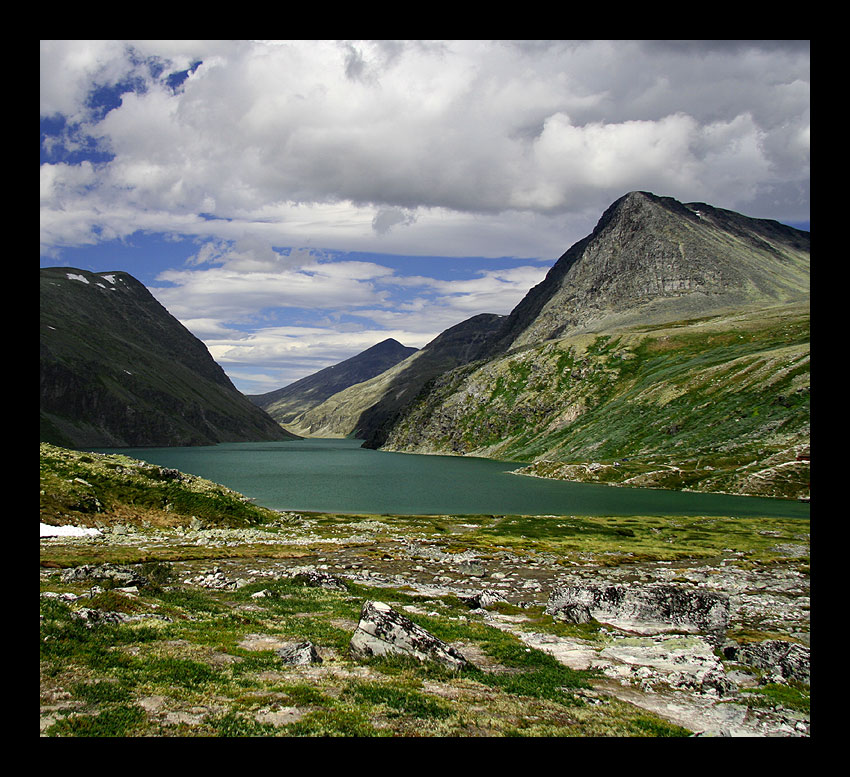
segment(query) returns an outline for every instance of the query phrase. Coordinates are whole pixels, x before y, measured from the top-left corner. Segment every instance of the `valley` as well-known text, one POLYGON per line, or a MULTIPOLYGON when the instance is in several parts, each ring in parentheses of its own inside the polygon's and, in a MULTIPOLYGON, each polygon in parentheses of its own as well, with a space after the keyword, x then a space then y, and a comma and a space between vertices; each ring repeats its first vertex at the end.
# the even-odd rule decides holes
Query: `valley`
POLYGON ((810 737, 810 233, 698 203, 633 190, 609 205, 590 234, 570 247, 509 314, 476 313, 415 350, 391 339, 265 395, 243 396, 200 342, 132 276, 56 267, 41 272, 40 597, 40 728, 42 736, 180 737, 253 736, 810 737), (468 507, 381 507, 354 497, 464 494, 468 507), (486 498, 436 465, 447 457, 472 469, 499 465, 501 480, 485 481, 486 498), (510 500, 529 485, 559 489, 554 508, 530 508, 510 500), (602 509, 580 502, 579 490, 616 496, 623 507, 602 509), (368 472, 369 455, 430 463, 368 472), (328 477, 319 458, 331 444, 360 457, 341 457, 328 477), (277 504, 261 499, 263 478, 274 483, 277 504), (198 470, 196 454, 209 456, 212 477, 198 470), (296 484, 307 490, 305 507, 295 504, 296 484))

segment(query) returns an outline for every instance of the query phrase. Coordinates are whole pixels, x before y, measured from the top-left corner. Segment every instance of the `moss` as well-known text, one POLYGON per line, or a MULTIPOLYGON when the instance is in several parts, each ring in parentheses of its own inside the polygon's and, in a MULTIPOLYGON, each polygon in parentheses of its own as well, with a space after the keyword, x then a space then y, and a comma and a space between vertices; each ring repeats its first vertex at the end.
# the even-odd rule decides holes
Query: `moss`
POLYGON ((747 705, 756 708, 768 708, 779 707, 808 714, 810 710, 810 693, 807 687, 800 684, 793 684, 789 685, 769 683, 755 688, 749 689, 744 694, 747 705))
POLYGON ((125 737, 139 735, 148 728, 148 721, 144 710, 135 704, 116 704, 105 710, 93 715, 75 715, 64 718, 51 726, 45 733, 49 736, 100 737, 125 737))

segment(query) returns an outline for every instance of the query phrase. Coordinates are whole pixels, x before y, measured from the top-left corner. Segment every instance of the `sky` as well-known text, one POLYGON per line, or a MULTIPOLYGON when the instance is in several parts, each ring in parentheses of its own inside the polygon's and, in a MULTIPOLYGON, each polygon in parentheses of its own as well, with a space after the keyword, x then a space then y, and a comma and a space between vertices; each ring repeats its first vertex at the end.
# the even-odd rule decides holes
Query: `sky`
POLYGON ((480 312, 507 314, 573 243, 590 233, 605 208, 628 191, 643 190, 810 229, 810 47, 808 41, 483 41, 49 40, 40 43, 40 266, 65 266, 97 272, 125 270, 138 280, 204 344, 241 392, 254 395, 272 391, 392 337, 407 346, 422 347, 444 330, 480 312))

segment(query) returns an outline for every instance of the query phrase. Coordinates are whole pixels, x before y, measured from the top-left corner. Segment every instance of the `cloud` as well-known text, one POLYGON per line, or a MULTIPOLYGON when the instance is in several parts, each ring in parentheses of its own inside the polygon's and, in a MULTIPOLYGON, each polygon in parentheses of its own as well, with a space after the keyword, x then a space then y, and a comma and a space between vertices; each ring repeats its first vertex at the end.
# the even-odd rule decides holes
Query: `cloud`
POLYGON ((382 208, 376 214, 372 222, 372 228, 377 234, 382 235, 398 224, 410 225, 416 221, 416 215, 404 209, 398 208, 382 208))
MULTIPOLYGON (((42 115, 62 114, 111 157, 85 186, 70 184, 68 170, 53 170, 57 183, 44 200, 46 244, 80 241, 82 229, 59 218, 61 207, 70 203, 83 224, 126 235, 143 212, 160 227, 230 239, 228 224, 261 230, 273 226, 285 245, 332 247, 353 238, 373 247, 401 226, 414 251, 429 252, 448 227, 434 214, 455 213, 511 219, 521 214, 539 214, 554 231, 566 214, 602 208, 629 189, 650 189, 682 199, 700 199, 745 210, 766 186, 778 189, 808 178, 809 72, 807 47, 769 42, 548 42, 228 41, 47 41, 42 44, 42 115), (122 94, 105 116, 92 105, 92 93, 106 84, 122 94), (174 90, 168 76, 198 61, 202 62, 174 90), (218 217, 216 222, 185 218, 202 213, 218 217)), ((475 231, 483 246, 478 255, 496 251, 485 230, 469 220, 451 222, 456 237, 475 231)), ((774 204, 773 217, 806 218, 798 201, 774 204)), ((61 142, 51 139, 54 162, 61 162, 61 142)))
POLYGON ((73 40, 40 43, 42 140, 40 237, 42 256, 57 257, 75 247, 133 243, 134 234, 182 238, 189 250, 159 273, 150 290, 251 388, 261 373, 282 384, 353 354, 391 335, 408 345, 421 345, 455 323, 479 312, 508 313, 568 247, 589 233, 605 208, 629 190, 640 189, 686 201, 700 200, 758 217, 800 222, 809 220, 810 56, 806 41, 339 41, 73 40), (462 272, 450 277, 424 257, 455 257, 462 272), (389 256, 423 257, 413 268, 390 262, 389 256), (496 260, 515 256, 509 267, 496 260))
MULTIPOLYGON (((420 274, 403 273, 377 262, 300 252, 296 262, 260 244, 252 254, 247 247, 212 241, 201 246, 188 269, 163 271, 158 277, 159 285, 151 289, 156 298, 207 346, 213 356, 246 393, 263 393, 347 358, 390 336, 409 346, 422 347, 446 329, 481 312, 508 314, 533 285, 541 281, 550 265, 519 265, 467 272, 452 280, 420 274)), ((438 266, 424 261, 420 268, 438 270, 438 266)))

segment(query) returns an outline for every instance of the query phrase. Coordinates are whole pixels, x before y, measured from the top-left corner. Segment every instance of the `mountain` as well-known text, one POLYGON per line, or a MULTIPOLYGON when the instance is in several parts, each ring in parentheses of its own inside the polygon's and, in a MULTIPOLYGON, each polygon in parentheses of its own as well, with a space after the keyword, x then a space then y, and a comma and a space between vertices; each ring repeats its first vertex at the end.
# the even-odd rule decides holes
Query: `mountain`
POLYGON ((702 203, 683 204, 672 198, 636 191, 621 197, 605 211, 592 233, 569 248, 538 286, 534 287, 511 313, 502 334, 494 345, 494 353, 553 339, 573 333, 605 331, 630 324, 645 325, 809 299, 810 234, 770 220, 755 219, 702 203))
POLYGON ((98 273, 61 267, 40 269, 40 441, 71 447, 111 447, 204 445, 222 442, 296 439, 237 390, 203 344, 164 309, 141 283, 125 272, 98 273))
POLYGON ((700 203, 685 204, 644 192, 632 192, 609 206, 591 234, 571 247, 503 322, 477 360, 440 374, 366 445, 396 451, 473 455, 527 462, 526 474, 595 482, 797 497, 808 494, 809 420, 809 234, 775 222, 755 219, 700 203))
POLYGON ((297 434, 320 437, 354 437, 367 440, 380 439, 382 432, 393 420, 419 393, 429 381, 456 367, 473 361, 489 350, 492 340, 501 330, 505 317, 493 314, 480 314, 450 328, 422 348, 388 370, 368 380, 349 387, 329 397, 323 402, 299 414, 286 426, 297 434))
POLYGON ((296 417, 340 391, 381 374, 415 352, 416 348, 404 346, 394 339, 389 338, 342 362, 319 371, 282 388, 260 395, 247 395, 252 402, 262 408, 281 424, 287 424, 296 417))

